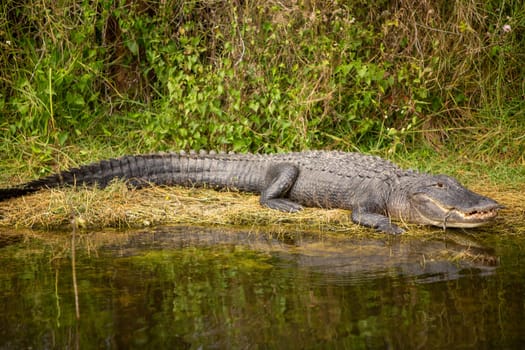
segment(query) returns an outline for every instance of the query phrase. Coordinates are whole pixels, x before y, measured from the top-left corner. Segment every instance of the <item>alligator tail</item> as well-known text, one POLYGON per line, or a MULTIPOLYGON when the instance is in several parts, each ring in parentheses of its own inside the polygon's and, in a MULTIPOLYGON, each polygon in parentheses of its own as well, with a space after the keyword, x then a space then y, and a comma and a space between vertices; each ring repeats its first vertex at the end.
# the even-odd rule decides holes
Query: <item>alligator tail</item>
POLYGON ((155 155, 133 156, 125 156, 120 158, 105 160, 64 171, 10 188, 6 188, 0 189, 0 201, 22 196, 36 192, 42 189, 66 186, 86 185, 95 186, 102 188, 107 186, 113 179, 117 178, 129 180, 130 185, 137 187, 142 187, 148 183, 145 179, 152 169, 157 172, 160 165, 166 172, 170 170, 166 165, 165 158, 171 158, 160 154, 155 155))
POLYGON ((0 189, 0 201, 3 201, 12 198, 20 197, 34 192, 38 190, 35 189, 25 188, 7 188, 3 189, 0 189))
POLYGON ((6 189, 0 189, 0 201, 33 193, 41 189, 68 186, 96 186, 103 189, 114 179, 120 179, 125 180, 128 186, 137 188, 144 187, 150 184, 161 185, 172 185, 195 186, 206 185, 216 188, 233 187, 243 191, 259 192, 266 173, 264 164, 258 161, 262 157, 250 155, 240 155, 220 154, 202 151, 198 153, 158 153, 146 155, 135 155, 106 160, 82 166, 68 170, 6 189))

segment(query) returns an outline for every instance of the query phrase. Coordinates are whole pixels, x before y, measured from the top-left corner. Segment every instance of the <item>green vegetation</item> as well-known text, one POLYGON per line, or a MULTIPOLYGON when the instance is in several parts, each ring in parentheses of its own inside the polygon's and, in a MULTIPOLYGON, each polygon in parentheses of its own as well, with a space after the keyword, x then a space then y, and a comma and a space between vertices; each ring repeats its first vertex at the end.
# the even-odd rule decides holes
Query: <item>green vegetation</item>
POLYGON ((487 163, 524 164, 525 144, 525 39, 525 9, 522 0, 390 2, 336 1, 248 1, 226 0, 108 1, 6 1, 0 5, 0 162, 3 182, 17 175, 24 178, 95 159, 127 153, 193 148, 264 152, 324 148, 398 154, 417 151, 423 158, 457 156, 487 163))

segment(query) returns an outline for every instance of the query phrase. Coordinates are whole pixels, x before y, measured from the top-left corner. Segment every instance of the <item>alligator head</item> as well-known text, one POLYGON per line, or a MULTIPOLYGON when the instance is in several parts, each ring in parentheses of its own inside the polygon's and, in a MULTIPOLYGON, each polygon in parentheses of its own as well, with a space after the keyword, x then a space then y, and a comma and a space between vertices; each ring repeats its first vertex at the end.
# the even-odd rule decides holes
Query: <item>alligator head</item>
POLYGON ((481 226, 493 220, 498 214, 498 210, 504 207, 492 199, 473 192, 464 187, 454 178, 444 175, 424 175, 413 179, 410 185, 405 188, 409 209, 408 216, 404 215, 401 216, 409 221, 422 224, 446 227, 469 228, 481 226))

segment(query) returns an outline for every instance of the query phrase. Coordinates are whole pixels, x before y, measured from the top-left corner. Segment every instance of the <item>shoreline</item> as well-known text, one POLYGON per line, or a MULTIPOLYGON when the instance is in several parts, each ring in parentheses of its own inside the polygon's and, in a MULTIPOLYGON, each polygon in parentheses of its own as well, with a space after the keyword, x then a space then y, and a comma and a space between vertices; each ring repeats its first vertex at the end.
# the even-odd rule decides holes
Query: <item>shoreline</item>
MULTIPOLYGON (((171 224, 244 227, 271 227, 286 228, 355 234, 375 231, 353 224, 349 216, 350 211, 339 209, 306 208, 300 212, 291 214, 262 207, 259 203, 259 195, 228 190, 221 191, 205 188, 162 187, 158 186, 141 189, 130 189, 122 182, 116 181, 104 190, 91 187, 53 189, 43 190, 31 195, 8 200, 0 204, 0 228, 21 228, 51 230, 70 229, 73 222, 79 229, 89 229, 118 228, 116 229, 141 228, 171 224)), ((525 186, 521 189, 514 186, 493 185, 495 186, 470 186, 471 189, 495 199, 506 206, 502 211, 494 223, 475 229, 464 231, 471 232, 496 230, 511 231, 513 227, 521 227, 520 232, 525 230, 525 204, 521 199, 525 186)), ((437 228, 414 225, 403 226, 410 232, 427 232, 437 228)))

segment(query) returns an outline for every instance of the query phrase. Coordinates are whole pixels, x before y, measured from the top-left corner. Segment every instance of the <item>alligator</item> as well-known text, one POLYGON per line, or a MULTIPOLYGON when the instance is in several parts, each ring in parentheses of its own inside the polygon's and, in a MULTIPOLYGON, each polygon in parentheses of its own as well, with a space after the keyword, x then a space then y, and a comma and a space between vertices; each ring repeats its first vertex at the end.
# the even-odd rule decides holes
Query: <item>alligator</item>
POLYGON ((380 157, 351 152, 331 151, 311 151, 269 154, 198 152, 183 152, 159 153, 127 156, 101 161, 64 171, 9 188, 0 189, 0 201, 29 194, 46 188, 83 185, 105 187, 115 178, 124 179, 130 187, 138 188, 150 185, 206 186, 218 189, 227 188, 260 194, 260 205, 286 212, 297 212, 304 207, 338 208, 351 210, 351 218, 354 223, 392 234, 399 234, 405 231, 391 220, 442 227, 468 228, 477 227, 492 221, 503 206, 489 198, 473 192, 461 185, 455 178, 445 175, 434 175, 413 170, 404 170, 393 163, 380 157))

